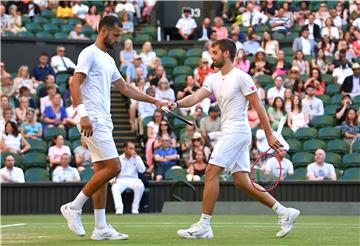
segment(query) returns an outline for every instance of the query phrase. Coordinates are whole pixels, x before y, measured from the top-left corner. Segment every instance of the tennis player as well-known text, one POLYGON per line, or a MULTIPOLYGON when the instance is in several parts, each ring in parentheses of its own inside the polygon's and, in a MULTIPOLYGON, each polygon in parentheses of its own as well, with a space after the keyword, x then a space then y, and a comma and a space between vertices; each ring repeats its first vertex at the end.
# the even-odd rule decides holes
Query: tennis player
POLYGON ((221 39, 216 41, 212 45, 212 50, 211 54, 214 66, 220 69, 219 72, 209 75, 206 79, 201 89, 194 93, 176 102, 168 103, 169 109, 173 110, 178 107, 190 107, 211 95, 215 95, 221 111, 221 136, 215 146, 205 173, 205 184, 203 198, 202 214, 200 220, 189 228, 182 230, 178 230, 177 234, 182 237, 192 239, 209 238, 213 238, 213 232, 210 224, 212 215, 219 191, 219 185, 218 176, 223 172, 224 168, 230 169, 234 180, 235 186, 240 190, 245 191, 248 195, 262 203, 273 210, 279 217, 278 223, 282 229, 275 235, 278 237, 283 237, 289 233, 300 213, 298 210, 291 208, 286 208, 277 201, 268 193, 259 191, 253 187, 249 179, 248 174, 250 170, 250 157, 249 155, 251 139, 251 131, 247 117, 247 110, 249 101, 256 110, 266 135, 269 146, 278 151, 282 145, 275 137, 272 133, 267 115, 263 106, 256 92, 256 87, 253 80, 248 74, 233 66, 233 62, 236 51, 236 46, 234 42, 228 39, 221 39))
POLYGON ((94 170, 94 174, 75 199, 71 202, 61 206, 61 212, 67 221, 69 229, 79 236, 85 236, 85 231, 81 221, 81 216, 82 208, 86 201, 91 197, 93 201, 95 220, 95 226, 91 238, 94 240, 117 240, 128 239, 128 235, 124 234, 118 232, 106 223, 105 214, 107 187, 109 181, 120 173, 121 165, 118 154, 112 135, 113 126, 110 111, 110 93, 112 85, 123 94, 133 99, 155 104, 159 108, 167 104, 159 101, 137 90, 133 87, 128 85, 121 76, 112 57, 106 52, 119 42, 122 26, 118 18, 113 16, 107 16, 102 18, 99 24, 97 37, 95 43, 85 48, 80 54, 78 58, 78 62, 70 86, 73 103, 76 106, 80 116, 80 120, 78 127, 89 148, 94 170))

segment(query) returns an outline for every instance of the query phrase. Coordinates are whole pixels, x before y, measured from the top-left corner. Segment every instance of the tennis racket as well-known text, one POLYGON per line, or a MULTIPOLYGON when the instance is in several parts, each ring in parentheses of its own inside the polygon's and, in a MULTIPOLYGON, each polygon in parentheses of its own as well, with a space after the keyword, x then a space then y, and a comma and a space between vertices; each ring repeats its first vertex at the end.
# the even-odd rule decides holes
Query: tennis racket
MULTIPOLYGON (((263 153, 259 156, 256 159, 252 165, 250 171, 250 180, 253 187, 259 191, 264 192, 271 192, 277 187, 282 176, 282 169, 281 162, 278 156, 274 152, 272 148, 268 148, 268 150, 263 153)), ((281 133, 283 128, 286 121, 286 117, 282 117, 279 124, 277 131, 274 135, 279 139, 280 143, 282 139, 281 133)))
POLYGON ((175 113, 167 108, 167 107, 164 106, 161 108, 163 112, 164 112, 168 115, 174 117, 187 124, 193 126, 197 128, 199 128, 196 123, 195 121, 190 121, 175 113))

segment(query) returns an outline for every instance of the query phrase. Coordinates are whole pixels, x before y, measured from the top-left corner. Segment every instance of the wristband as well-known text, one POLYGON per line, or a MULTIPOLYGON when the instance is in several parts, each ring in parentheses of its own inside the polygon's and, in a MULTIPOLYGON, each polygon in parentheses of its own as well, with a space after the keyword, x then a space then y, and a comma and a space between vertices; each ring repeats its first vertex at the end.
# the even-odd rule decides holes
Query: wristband
POLYGON ((175 103, 177 108, 179 108, 179 103, 176 101, 175 103))
POLYGON ((79 104, 77 107, 77 109, 79 113, 80 118, 88 116, 86 109, 84 105, 85 104, 79 104))

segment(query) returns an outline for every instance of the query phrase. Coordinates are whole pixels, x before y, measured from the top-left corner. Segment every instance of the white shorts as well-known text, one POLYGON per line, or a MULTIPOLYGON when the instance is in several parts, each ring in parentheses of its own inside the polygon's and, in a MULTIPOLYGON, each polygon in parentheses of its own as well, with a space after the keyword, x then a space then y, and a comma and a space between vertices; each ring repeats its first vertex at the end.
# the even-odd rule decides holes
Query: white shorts
POLYGON ((244 133, 234 133, 232 134, 223 134, 218 140, 211 155, 209 162, 211 164, 228 169, 233 173, 240 171, 250 172, 250 147, 252 139, 251 133, 248 134, 244 133))
MULTIPOLYGON (((101 118, 97 118, 95 119, 91 119, 93 130, 93 135, 90 137, 85 137, 85 140, 90 152, 91 159, 93 163, 95 162, 118 158, 119 156, 112 134, 113 126, 112 122, 101 118)), ((77 125, 80 132, 80 124, 77 125)))

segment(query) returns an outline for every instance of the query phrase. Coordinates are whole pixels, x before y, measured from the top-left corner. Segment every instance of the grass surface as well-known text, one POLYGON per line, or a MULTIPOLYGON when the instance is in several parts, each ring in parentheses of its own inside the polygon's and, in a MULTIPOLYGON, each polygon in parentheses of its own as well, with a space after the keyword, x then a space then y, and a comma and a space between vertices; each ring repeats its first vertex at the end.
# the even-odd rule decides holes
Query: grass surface
POLYGON ((215 238, 210 240, 190 240, 179 238, 176 234, 177 229, 186 228, 197 220, 199 216, 189 215, 179 215, 175 216, 156 214, 134 216, 130 215, 120 216, 108 215, 107 220, 112 226, 121 232, 129 234, 130 239, 126 241, 92 241, 90 238, 93 227, 93 215, 83 215, 83 221, 87 235, 82 238, 76 236, 69 231, 61 215, 36 215, 14 216, 2 216, 1 231, 1 241, 2 245, 65 246, 100 245, 169 245, 173 246, 182 245, 214 245, 218 246, 227 245, 259 245, 263 246, 276 245, 302 246, 307 245, 360 245, 360 218, 356 216, 300 216, 293 230, 285 238, 279 239, 274 236, 279 229, 276 223, 276 216, 251 216, 241 215, 233 216, 217 215, 213 217, 212 224, 215 238))

